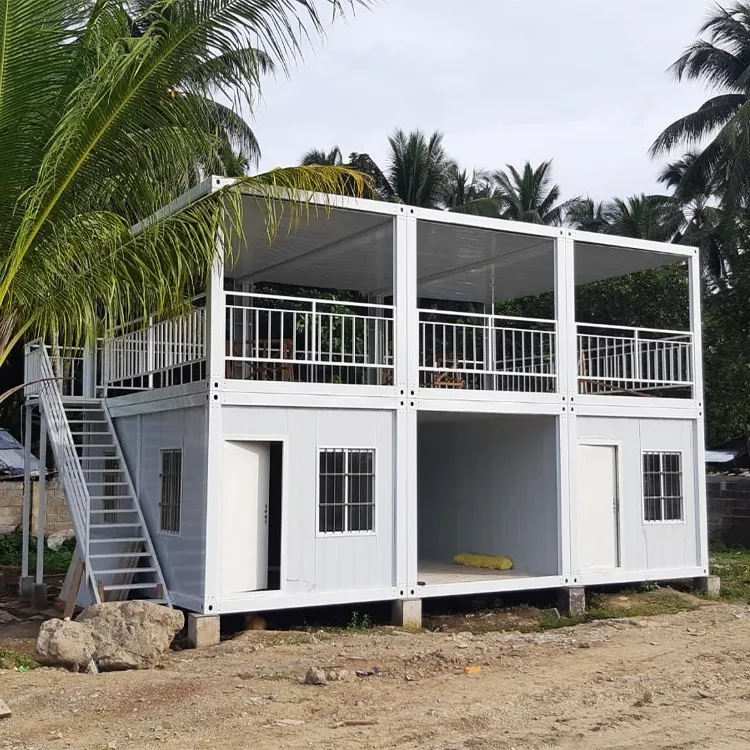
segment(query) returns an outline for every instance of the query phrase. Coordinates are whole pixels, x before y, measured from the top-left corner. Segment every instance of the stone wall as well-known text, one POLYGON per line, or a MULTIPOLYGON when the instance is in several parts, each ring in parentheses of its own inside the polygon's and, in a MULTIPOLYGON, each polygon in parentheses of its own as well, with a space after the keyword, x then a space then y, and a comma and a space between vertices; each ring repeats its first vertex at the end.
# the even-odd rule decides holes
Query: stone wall
MULTIPOLYGON (((0 481, 0 533, 13 529, 21 523, 21 515, 23 492, 23 483, 19 481, 0 481)), ((48 535, 57 531, 71 529, 72 525, 68 513, 62 488, 56 480, 46 482, 46 534, 48 535)), ((38 484, 33 482, 33 501, 32 506, 33 520, 32 534, 36 535, 37 517, 38 484)))
POLYGON ((750 476, 738 476, 717 475, 707 477, 709 541, 719 541, 729 545, 739 545, 750 549, 750 476))

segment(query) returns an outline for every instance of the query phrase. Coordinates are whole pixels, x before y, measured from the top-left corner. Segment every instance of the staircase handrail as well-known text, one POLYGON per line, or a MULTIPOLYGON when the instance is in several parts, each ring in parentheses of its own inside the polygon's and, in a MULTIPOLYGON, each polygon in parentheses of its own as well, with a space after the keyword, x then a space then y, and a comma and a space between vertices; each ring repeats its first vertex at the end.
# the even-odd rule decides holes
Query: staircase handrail
POLYGON ((31 352, 35 351, 39 359, 39 371, 43 379, 38 390, 43 416, 47 424, 47 431, 63 486, 78 545, 82 552, 88 578, 91 580, 95 598, 98 600, 98 593, 94 584, 89 560, 90 518, 90 497, 86 481, 67 418, 60 389, 53 370, 46 348, 40 340, 32 343, 29 348, 31 352))

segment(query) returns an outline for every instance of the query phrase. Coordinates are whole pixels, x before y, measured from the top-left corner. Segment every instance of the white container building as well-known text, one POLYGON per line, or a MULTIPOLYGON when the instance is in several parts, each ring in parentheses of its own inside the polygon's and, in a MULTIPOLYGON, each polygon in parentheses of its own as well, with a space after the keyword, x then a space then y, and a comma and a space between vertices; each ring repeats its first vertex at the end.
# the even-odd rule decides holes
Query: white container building
MULTIPOLYGON (((180 320, 136 322, 75 357, 34 344, 27 347, 27 377, 60 377, 27 388, 28 403, 39 408, 62 476, 79 543, 86 592, 96 601, 140 595, 206 615, 392 599, 414 616, 421 600, 428 597, 707 577, 708 557, 704 468, 699 257, 692 248, 340 197, 328 198, 295 228, 283 224, 273 244, 268 241, 263 203, 244 195, 244 239, 215 270, 205 293, 180 320), (576 320, 576 294, 581 285, 670 264, 685 265, 689 296, 685 330, 657 330, 576 320), (498 314, 498 302, 548 294, 550 315, 534 318, 498 314), (511 557, 515 566, 507 571, 459 566, 452 561, 460 553, 511 557)), ((209 192, 226 183, 214 178, 202 188, 209 192)))

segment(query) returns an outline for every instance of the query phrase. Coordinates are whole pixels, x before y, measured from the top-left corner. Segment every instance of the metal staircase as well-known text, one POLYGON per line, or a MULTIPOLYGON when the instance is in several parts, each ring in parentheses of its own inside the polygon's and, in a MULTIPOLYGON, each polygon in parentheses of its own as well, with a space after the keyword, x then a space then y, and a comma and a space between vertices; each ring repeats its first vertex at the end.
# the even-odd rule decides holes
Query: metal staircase
POLYGON ((63 398, 45 347, 39 345, 36 349, 39 376, 43 379, 38 388, 39 402, 62 482, 78 545, 79 555, 85 566, 85 574, 96 602, 141 598, 171 606, 171 601, 118 439, 105 402, 100 399, 63 398))

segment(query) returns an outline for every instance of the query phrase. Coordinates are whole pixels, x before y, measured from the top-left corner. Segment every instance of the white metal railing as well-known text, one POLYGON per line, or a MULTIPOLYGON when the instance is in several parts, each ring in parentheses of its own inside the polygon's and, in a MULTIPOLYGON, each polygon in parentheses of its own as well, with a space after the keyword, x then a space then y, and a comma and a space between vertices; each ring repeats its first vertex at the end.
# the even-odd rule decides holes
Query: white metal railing
POLYGON ((228 378, 296 382, 393 385, 393 318, 394 308, 388 305, 236 292, 226 292, 226 373, 228 378))
POLYGON ((639 392, 672 389, 693 389, 693 340, 691 332, 590 324, 577 324, 579 393, 606 393, 639 392))
MULTIPOLYGON (((69 397, 84 397, 84 351, 82 347, 62 347, 46 345, 45 349, 62 396, 69 397)), ((26 396, 39 395, 40 384, 34 382, 43 377, 39 372, 40 360, 35 348, 40 345, 34 341, 34 350, 27 349, 24 366, 24 383, 31 383, 25 389, 26 396)))
MULTIPOLYGON (((204 306, 194 308, 179 318, 155 322, 151 319, 135 321, 120 328, 108 336, 102 344, 102 380, 106 388, 128 390, 142 390, 168 386, 205 378, 206 340, 206 311, 204 306)), ((200 296, 194 303, 202 301, 200 296)))
POLYGON ((479 390, 534 392, 552 393, 557 391, 556 356, 556 323, 550 320, 421 309, 419 313, 420 343, 419 363, 421 387, 479 390))
POLYGON ((44 380, 38 384, 38 394, 43 414, 47 424, 47 432, 53 451, 56 465, 63 482, 67 504, 73 524, 77 541, 83 553, 87 571, 89 571, 89 524, 90 496, 63 404, 63 398, 56 375, 46 349, 40 342, 35 342, 27 346, 27 360, 34 360, 32 366, 44 380))

